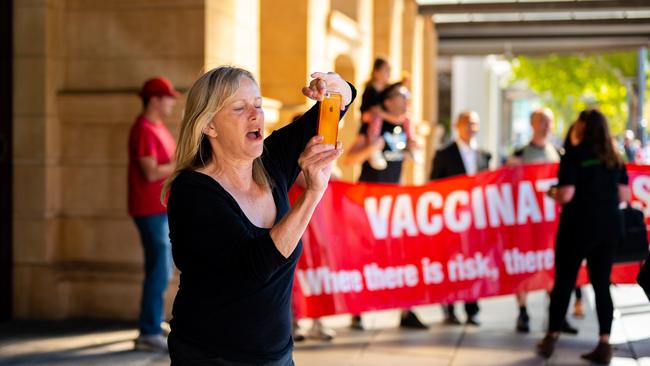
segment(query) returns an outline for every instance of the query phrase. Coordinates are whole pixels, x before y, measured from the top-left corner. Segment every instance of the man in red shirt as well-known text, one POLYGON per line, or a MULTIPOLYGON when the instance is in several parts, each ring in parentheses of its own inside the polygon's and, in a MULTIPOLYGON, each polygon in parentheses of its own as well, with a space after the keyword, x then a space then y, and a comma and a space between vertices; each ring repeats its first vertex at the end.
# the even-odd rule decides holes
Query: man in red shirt
POLYGON ((176 145, 173 137, 163 122, 170 116, 179 93, 174 88, 170 81, 162 77, 155 77, 145 82, 139 94, 143 102, 143 111, 137 118, 131 129, 129 139, 128 187, 128 209, 135 222, 140 235, 144 251, 145 269, 139 324, 140 333, 135 342, 136 349, 154 351, 167 351, 167 344, 161 325, 164 318, 164 295, 172 273, 171 249, 166 208, 162 204, 160 198, 163 182, 174 171, 175 165, 173 158, 176 145))

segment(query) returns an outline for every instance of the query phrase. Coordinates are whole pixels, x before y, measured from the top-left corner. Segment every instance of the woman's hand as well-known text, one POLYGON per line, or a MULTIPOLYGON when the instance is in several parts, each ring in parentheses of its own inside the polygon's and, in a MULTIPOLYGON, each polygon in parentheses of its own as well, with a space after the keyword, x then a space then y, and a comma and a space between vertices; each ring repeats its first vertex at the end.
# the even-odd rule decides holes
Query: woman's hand
POLYGON ((555 200, 559 204, 563 205, 571 201, 575 193, 575 185, 565 185, 561 186, 554 186, 550 187, 549 191, 547 191, 547 196, 555 200))
POLYGON ((551 186, 546 193, 547 196, 554 200, 557 200, 557 196, 558 188, 557 186, 551 186))
POLYGON ((346 81, 342 79, 339 75, 333 72, 323 73, 317 72, 310 75, 313 79, 307 87, 303 87, 302 91, 304 95, 313 100, 322 101, 325 95, 326 91, 335 91, 341 94, 342 100, 341 108, 342 110, 351 103, 352 97, 352 92, 350 87, 346 81))
POLYGON ((340 141, 338 142, 336 148, 330 144, 320 144, 324 137, 317 135, 311 139, 300 156, 298 161, 303 173, 305 181, 305 187, 306 191, 310 191, 322 194, 327 187, 331 174, 332 164, 342 153, 342 145, 340 141))

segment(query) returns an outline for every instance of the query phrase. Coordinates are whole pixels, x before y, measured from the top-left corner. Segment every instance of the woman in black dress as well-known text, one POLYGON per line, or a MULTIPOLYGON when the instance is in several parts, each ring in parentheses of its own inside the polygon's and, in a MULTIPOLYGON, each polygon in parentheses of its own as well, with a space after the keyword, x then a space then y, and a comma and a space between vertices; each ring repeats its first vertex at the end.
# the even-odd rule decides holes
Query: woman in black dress
POLYGON ((548 358, 552 355, 564 321, 571 293, 575 285, 577 275, 583 259, 586 259, 590 280, 594 288, 599 326, 599 343, 593 351, 582 355, 583 358, 593 362, 607 364, 611 361, 612 353, 609 338, 613 315, 613 305, 609 288, 614 246, 620 235, 619 202, 629 200, 628 177, 622 160, 613 146, 605 116, 599 110, 589 109, 581 112, 569 134, 574 146, 569 145, 561 159, 558 175, 558 187, 549 191, 549 195, 563 206, 556 240, 555 281, 551 296, 549 311, 549 324, 546 336, 537 346, 538 355, 548 358))
MULTIPOLYGON (((259 87, 250 72, 234 67, 222 66, 208 72, 199 78, 189 91, 176 154, 177 168, 164 187, 169 190, 168 212, 173 259, 180 272, 180 285, 174 303, 168 344, 172 365, 252 365, 293 366, 290 305, 295 268, 301 252, 300 238, 327 186, 333 162, 343 152, 340 145, 322 144, 322 136, 316 136, 319 111, 318 103, 295 121, 264 138, 264 115, 259 87), (305 190, 290 208, 287 192, 302 170, 305 178, 305 190)), ((303 88, 303 95, 320 101, 328 88, 341 92, 343 106, 347 107, 354 99, 354 89, 334 73, 314 73, 309 87, 303 88)))

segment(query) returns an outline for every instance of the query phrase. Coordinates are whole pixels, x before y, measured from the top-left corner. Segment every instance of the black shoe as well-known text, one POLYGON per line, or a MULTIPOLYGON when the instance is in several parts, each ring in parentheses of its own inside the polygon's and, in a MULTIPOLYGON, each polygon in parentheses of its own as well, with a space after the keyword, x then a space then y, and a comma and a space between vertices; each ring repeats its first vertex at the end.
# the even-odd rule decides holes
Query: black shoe
POLYGON ((453 314, 452 314, 445 316, 443 323, 443 324, 448 325, 461 325, 461 323, 459 319, 453 314))
POLYGON ((537 344, 536 348, 537 354, 541 356, 546 359, 550 358, 554 352, 555 347, 558 337, 547 334, 542 341, 537 344))
POLYGON ((353 315, 351 323, 350 328, 356 330, 364 330, 364 328, 361 320, 361 316, 359 315, 353 315))
POLYGON ((570 325, 566 319, 565 320, 561 327, 560 332, 573 335, 577 335, 579 331, 578 330, 578 329, 570 325))
POLYGON ((403 312, 401 316, 400 325, 401 328, 414 329, 428 329, 428 326, 422 323, 415 313, 409 310, 410 311, 403 312))
POLYGON ((480 322, 478 320, 476 316, 468 316, 468 318, 466 322, 467 325, 474 326, 480 326, 480 322))
POLYGON ((604 343, 600 342, 594 350, 588 353, 581 355, 581 358, 599 364, 610 364, 613 354, 612 348, 609 343, 604 343))
POLYGON ((529 317, 527 313, 525 312, 520 312, 518 317, 517 320, 516 327, 516 331, 522 333, 529 333, 530 331, 529 321, 529 317))

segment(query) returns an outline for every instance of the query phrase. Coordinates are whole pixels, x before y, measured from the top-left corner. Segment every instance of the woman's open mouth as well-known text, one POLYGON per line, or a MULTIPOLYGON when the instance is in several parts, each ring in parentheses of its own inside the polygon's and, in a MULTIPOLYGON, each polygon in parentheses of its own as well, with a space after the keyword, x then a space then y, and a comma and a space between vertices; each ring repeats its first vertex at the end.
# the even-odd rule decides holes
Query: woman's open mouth
POLYGON ((255 141, 257 140, 261 140, 263 136, 260 128, 258 128, 258 129, 250 131, 246 134, 246 137, 251 140, 255 141))

